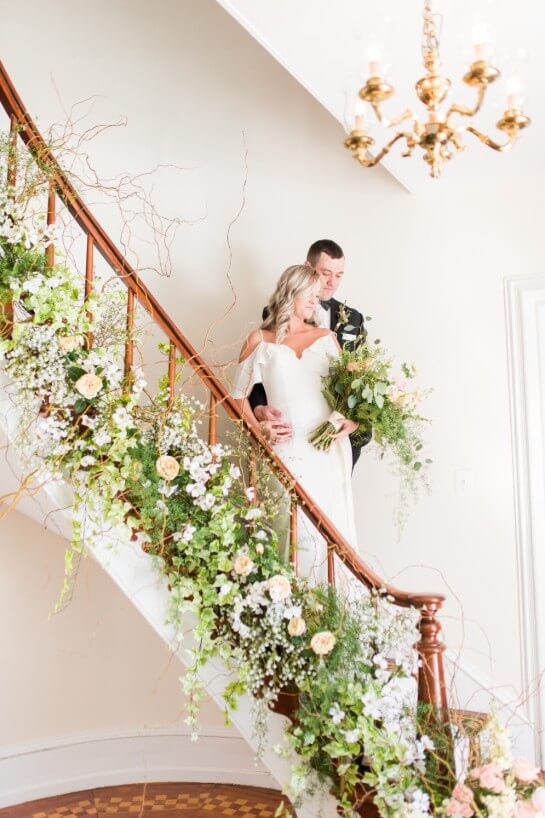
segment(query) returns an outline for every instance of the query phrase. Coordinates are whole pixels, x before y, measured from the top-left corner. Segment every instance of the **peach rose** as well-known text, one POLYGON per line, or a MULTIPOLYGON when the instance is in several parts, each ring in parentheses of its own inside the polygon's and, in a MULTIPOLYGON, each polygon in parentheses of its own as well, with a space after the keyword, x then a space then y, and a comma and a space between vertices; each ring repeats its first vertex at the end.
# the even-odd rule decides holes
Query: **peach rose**
POLYGON ((540 771, 538 767, 536 766, 526 758, 516 758, 513 766, 515 777, 522 783, 531 783, 537 779, 540 771))
POLYGON ((291 594, 291 585, 289 580, 286 576, 278 574, 269 579, 267 585, 270 597, 275 602, 281 602, 288 598, 291 594))
POLYGON ((305 633, 306 629, 306 624, 304 618, 297 616, 293 616, 290 620, 288 624, 288 632, 290 636, 295 637, 300 636, 305 633))
POLYGON ((234 561, 234 570, 236 574, 247 577, 254 569, 254 564, 252 560, 245 554, 238 554, 234 561))
POLYGON ((329 654, 334 648, 336 641, 335 637, 330 631, 322 631, 324 632, 319 632, 314 635, 311 640, 310 645, 315 654, 321 656, 329 654))
POLYGON ((180 469, 179 463, 172 456, 166 455, 161 455, 156 461, 156 470, 160 477, 168 481, 175 479, 179 473, 180 469))
POLYGON ((59 338, 59 347, 61 351, 66 353, 71 352, 78 348, 82 346, 82 337, 75 335, 71 336, 64 336, 59 338))
POLYGON ((86 373, 79 378, 75 383, 75 387, 82 396, 88 400, 95 398, 103 387, 103 382, 101 378, 91 373, 86 373))

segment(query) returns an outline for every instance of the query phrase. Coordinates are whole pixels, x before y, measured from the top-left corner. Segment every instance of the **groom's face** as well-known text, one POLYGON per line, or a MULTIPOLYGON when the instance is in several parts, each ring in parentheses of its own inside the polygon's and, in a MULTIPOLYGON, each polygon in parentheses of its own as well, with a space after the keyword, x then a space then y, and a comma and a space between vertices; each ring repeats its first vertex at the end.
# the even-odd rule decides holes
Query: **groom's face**
POLYGON ((329 300, 334 295, 341 283, 343 278, 345 261, 344 257, 335 260, 322 251, 315 266, 316 271, 320 274, 321 282, 321 290, 320 297, 325 300, 329 300))

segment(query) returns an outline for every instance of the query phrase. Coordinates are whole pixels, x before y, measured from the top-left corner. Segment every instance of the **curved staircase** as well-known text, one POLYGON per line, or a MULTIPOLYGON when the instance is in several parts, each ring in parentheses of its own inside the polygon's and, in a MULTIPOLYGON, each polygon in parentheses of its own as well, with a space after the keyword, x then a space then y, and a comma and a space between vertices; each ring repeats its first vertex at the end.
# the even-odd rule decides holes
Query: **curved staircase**
MULTIPOLYGON (((207 414, 209 444, 215 444, 220 411, 235 423, 242 423, 238 408, 220 380, 179 329, 163 307, 155 298, 91 213, 76 190, 57 163, 24 106, 3 66, 0 62, 0 100, 9 118, 11 138, 14 144, 21 138, 32 154, 51 168, 47 220, 54 225, 59 200, 83 232, 86 241, 85 264, 85 297, 93 291, 95 254, 99 253, 126 288, 126 320, 125 373, 129 372, 134 358, 133 330, 137 305, 145 311, 168 345, 168 378, 171 390, 175 387, 177 357, 181 356, 194 371, 208 392, 210 405, 207 414)), ((416 646, 420 659, 418 674, 418 699, 448 731, 452 721, 463 727, 464 713, 449 711, 443 664, 444 648, 438 616, 444 597, 439 593, 409 593, 387 584, 361 560, 264 441, 247 425, 244 430, 248 434, 250 470, 257 452, 266 459, 289 493, 291 508, 290 537, 293 561, 296 566, 297 516, 301 511, 329 544, 328 579, 334 585, 336 561, 342 562, 358 581, 370 589, 384 588, 398 606, 415 608, 419 614, 419 640, 416 646)), ((113 529, 103 533, 92 549, 94 557, 160 636, 177 654, 182 664, 191 641, 189 621, 182 645, 172 626, 166 624, 169 593, 166 579, 158 579, 152 558, 122 530, 113 529)), ((281 786, 289 779, 290 762, 273 751, 283 732, 290 701, 281 702, 277 713, 271 716, 269 740, 262 761, 281 786)), ((227 669, 215 659, 205 667, 202 673, 208 694, 221 705, 227 669)), ((232 718, 238 731, 254 747, 248 697, 232 718)), ((16 422, 16 411, 3 388, 0 411, 8 437, 13 435, 16 422)), ((46 487, 56 508, 70 508, 72 501, 69 487, 54 484, 46 487)), ((319 814, 320 801, 307 802, 298 814, 312 816, 319 814)), ((71 516, 69 511, 64 513, 64 534, 70 540, 71 516)), ((335 814, 335 802, 327 795, 323 814, 335 814)), ((48 261, 53 265, 55 250, 51 245, 48 250, 48 261)), ((373 807, 370 801, 362 810, 367 812, 373 807)))

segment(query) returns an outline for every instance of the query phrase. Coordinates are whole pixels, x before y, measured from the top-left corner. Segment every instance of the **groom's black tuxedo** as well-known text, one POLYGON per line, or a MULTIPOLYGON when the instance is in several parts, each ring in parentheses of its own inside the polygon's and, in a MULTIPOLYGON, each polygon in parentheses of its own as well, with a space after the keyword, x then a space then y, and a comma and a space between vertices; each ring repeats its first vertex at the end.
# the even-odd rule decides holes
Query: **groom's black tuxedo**
MULTIPOLYGON (((364 324, 364 319, 362 314, 356 310, 349 307, 333 298, 328 302, 321 302, 324 309, 329 303, 330 329, 335 332, 340 346, 344 347, 353 343, 362 336, 365 338, 367 334, 364 324)), ((253 411, 258 405, 267 405, 267 399, 264 387, 259 383, 254 386, 249 396, 249 401, 253 411)), ((358 461, 362 447, 368 443, 371 436, 362 443, 357 445, 352 444, 353 466, 358 461)), ((263 321, 268 316, 268 310, 266 306, 263 310, 263 321)))

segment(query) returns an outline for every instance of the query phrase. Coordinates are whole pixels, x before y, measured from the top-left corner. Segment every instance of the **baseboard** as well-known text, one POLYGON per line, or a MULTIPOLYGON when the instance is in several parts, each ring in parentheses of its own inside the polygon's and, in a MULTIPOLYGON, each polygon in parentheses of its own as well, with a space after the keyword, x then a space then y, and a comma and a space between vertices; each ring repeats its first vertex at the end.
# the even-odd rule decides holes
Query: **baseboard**
POLYGON ((223 783, 278 788, 277 781, 260 765, 256 764, 252 750, 243 738, 227 728, 204 728, 197 742, 191 741, 190 732, 182 729, 108 732, 96 732, 38 743, 19 744, 0 749, 0 808, 51 796, 99 787, 146 782, 182 782, 223 783))

